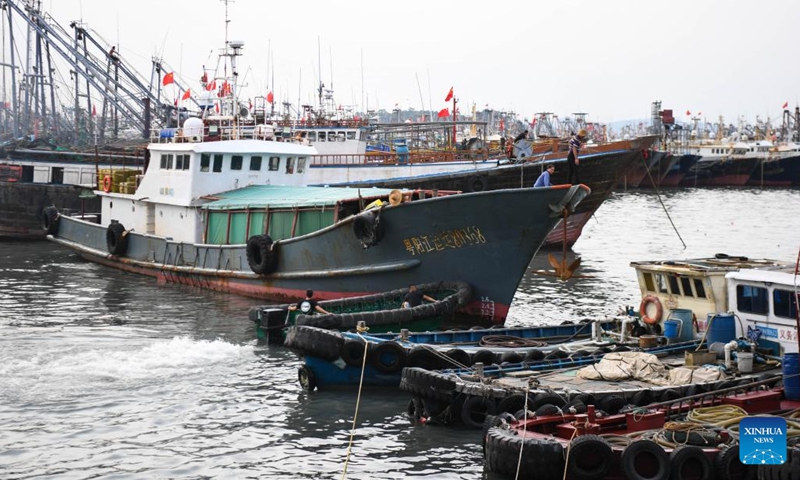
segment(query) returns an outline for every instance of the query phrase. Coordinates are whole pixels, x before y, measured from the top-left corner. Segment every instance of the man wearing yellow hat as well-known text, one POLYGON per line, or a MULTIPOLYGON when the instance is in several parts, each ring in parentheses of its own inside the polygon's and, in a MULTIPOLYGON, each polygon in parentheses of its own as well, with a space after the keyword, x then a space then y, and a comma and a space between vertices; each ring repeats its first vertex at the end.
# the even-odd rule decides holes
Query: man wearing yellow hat
POLYGON ((579 151, 586 139, 587 135, 587 131, 584 129, 580 129, 578 133, 572 136, 569 142, 569 153, 567 158, 568 176, 568 182, 572 184, 579 184, 580 182, 578 171, 579 169, 579 156, 578 158, 579 151))

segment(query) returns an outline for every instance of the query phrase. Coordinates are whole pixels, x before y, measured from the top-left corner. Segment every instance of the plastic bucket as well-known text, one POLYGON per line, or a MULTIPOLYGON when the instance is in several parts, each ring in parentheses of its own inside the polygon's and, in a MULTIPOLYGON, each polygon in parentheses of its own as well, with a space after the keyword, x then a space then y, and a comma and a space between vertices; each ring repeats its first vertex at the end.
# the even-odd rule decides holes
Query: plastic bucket
POLYGON ((664 323, 664 336, 672 343, 679 341, 681 328, 681 322, 677 320, 666 320, 664 323))
POLYGON ((796 353, 786 353, 783 358, 782 367, 784 391, 786 398, 790 400, 800 400, 800 354, 796 353))
POLYGON ((709 345, 715 342, 727 343, 736 338, 736 334, 734 318, 733 314, 723 313, 717 313, 715 314, 708 314, 707 323, 707 333, 706 338, 709 345))
POLYGON ((750 352, 737 352, 738 365, 738 369, 740 373, 748 373, 752 372, 753 366, 753 360, 754 354, 750 352))
POLYGON ((694 328, 693 321, 694 314, 692 310, 688 309, 672 309, 667 320, 678 321, 682 325, 678 331, 679 332, 677 341, 684 342, 692 341, 694 338, 694 328))

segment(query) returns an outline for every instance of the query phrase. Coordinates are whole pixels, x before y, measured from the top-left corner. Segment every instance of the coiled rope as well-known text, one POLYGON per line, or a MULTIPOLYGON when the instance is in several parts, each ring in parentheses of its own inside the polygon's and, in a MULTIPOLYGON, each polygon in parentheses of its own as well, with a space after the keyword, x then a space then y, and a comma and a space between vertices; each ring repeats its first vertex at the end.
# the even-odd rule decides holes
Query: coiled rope
POLYGON ((504 347, 513 348, 536 347, 543 347, 549 345, 545 342, 529 338, 524 338, 507 335, 487 335, 482 337, 479 343, 482 346, 504 347))

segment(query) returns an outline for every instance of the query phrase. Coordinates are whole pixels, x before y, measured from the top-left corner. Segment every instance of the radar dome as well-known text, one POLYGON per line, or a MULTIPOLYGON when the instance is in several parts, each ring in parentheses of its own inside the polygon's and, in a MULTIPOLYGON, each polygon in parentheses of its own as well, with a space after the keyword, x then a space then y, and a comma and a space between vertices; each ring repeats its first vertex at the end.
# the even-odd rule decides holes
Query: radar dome
POLYGON ((203 121, 200 118, 192 117, 185 120, 183 127, 183 136, 202 136, 204 129, 203 121))

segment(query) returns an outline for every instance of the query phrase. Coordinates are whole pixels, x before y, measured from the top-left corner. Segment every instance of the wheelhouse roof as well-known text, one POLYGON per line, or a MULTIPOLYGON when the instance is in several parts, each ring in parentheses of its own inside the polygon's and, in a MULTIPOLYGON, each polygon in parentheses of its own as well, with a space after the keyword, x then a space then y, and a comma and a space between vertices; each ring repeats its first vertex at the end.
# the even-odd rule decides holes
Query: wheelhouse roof
POLYGON ((388 196, 394 189, 378 188, 339 188, 300 186, 254 185, 222 193, 206 198, 215 199, 201 207, 210 210, 236 210, 264 208, 284 208, 334 206, 342 201, 359 199, 359 195, 365 200, 372 200, 378 197, 388 196))

